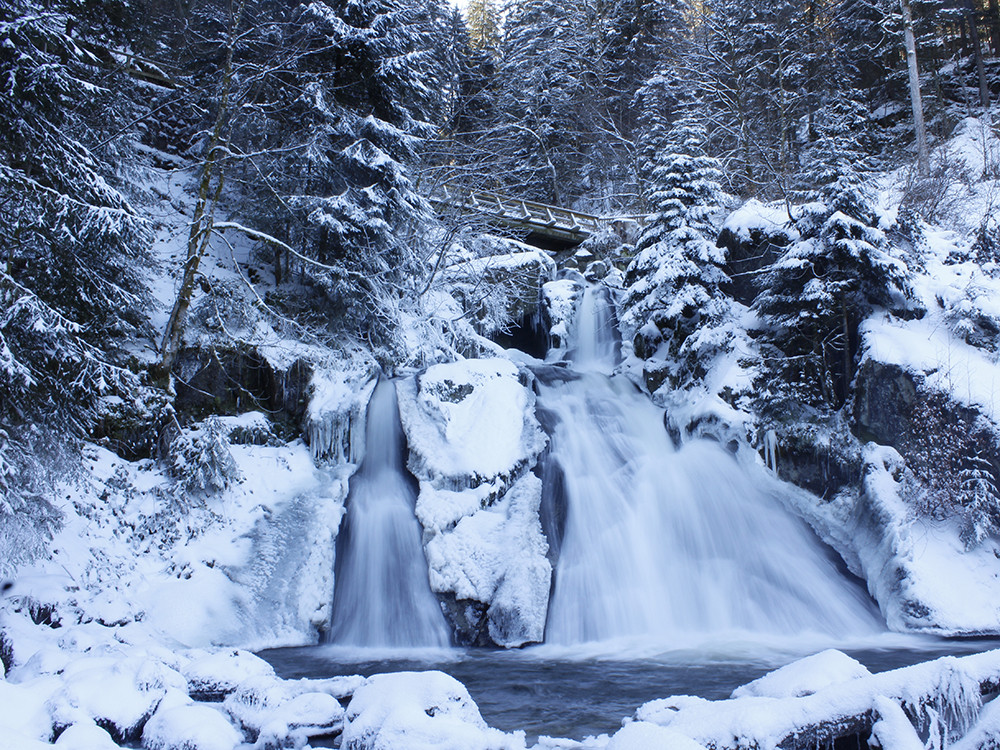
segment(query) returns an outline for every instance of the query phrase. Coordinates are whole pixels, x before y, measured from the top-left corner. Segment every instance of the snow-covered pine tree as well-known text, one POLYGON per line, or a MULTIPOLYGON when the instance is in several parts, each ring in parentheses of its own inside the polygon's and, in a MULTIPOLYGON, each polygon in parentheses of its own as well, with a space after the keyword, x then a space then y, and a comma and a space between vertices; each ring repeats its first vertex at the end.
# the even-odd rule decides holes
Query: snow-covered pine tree
POLYGON ((470 0, 466 8, 466 20, 470 45, 475 49, 495 52, 499 47, 501 40, 501 13, 499 3, 494 0, 470 0))
POLYGON ((0 572, 38 555, 61 514, 53 503, 56 471, 79 463, 69 450, 93 425, 99 398, 110 395, 132 397, 138 381, 116 353, 131 338, 144 332, 146 299, 141 271, 148 251, 149 227, 121 190, 121 173, 130 163, 134 88, 124 73, 107 69, 97 54, 122 37, 122 23, 131 10, 127 3, 38 2, 11 0, 0 7, 0 201, 0 561, 0 572))
POLYGON ((586 44, 583 35, 586 26, 581 5, 567 0, 515 0, 507 10, 504 36, 498 68, 500 118, 487 137, 498 160, 496 174, 502 181, 502 189, 516 196, 562 204, 567 201, 563 188, 574 186, 582 165, 586 139, 577 122, 583 82, 582 68, 586 65, 586 44))
POLYGON ((131 112, 130 87, 124 74, 106 70, 92 51, 96 41, 106 44, 114 15, 128 9, 111 4, 91 9, 94 18, 80 18, 77 3, 50 2, 44 12, 27 0, 13 0, 0 8, 0 167, 0 244, 4 261, 0 269, 0 418, 7 426, 50 419, 79 433, 88 425, 95 398, 116 389, 128 391, 134 382, 132 375, 113 361, 107 350, 143 330, 145 300, 140 272, 148 250, 149 227, 118 187, 119 169, 128 157, 127 122, 131 112), (102 33, 97 40, 88 37, 88 30, 102 33))
POLYGON ((263 154, 247 170, 249 182, 254 174, 273 174, 277 179, 255 190, 256 211, 266 218, 265 228, 284 243, 272 245, 276 268, 291 268, 324 296, 333 327, 357 334, 378 346, 390 344, 396 333, 400 308, 421 282, 426 254, 421 226, 433 216, 429 207, 417 193, 409 171, 421 139, 432 135, 448 113, 447 98, 456 86, 455 67, 440 43, 452 17, 437 0, 334 0, 303 5, 283 46, 297 51, 278 81, 291 77, 295 86, 278 85, 272 96, 284 106, 258 113, 259 126, 242 130, 247 149, 263 154))
POLYGON ((674 387, 703 376, 705 361, 724 345, 713 326, 721 321, 728 306, 722 287, 726 282, 724 251, 713 242, 710 218, 719 205, 721 192, 718 182, 722 175, 718 162, 704 153, 705 128, 688 112, 669 124, 663 114, 662 104, 672 83, 663 75, 653 77, 643 91, 648 129, 645 134, 646 180, 649 187, 648 203, 654 214, 641 233, 634 258, 626 272, 627 290, 622 321, 624 335, 632 338, 636 354, 643 359, 663 360, 659 369, 674 387))
POLYGON ((760 293, 754 303, 762 324, 761 338, 764 364, 760 387, 776 405, 790 401, 826 409, 840 408, 847 397, 859 348, 858 325, 875 307, 904 308, 911 293, 908 270, 904 262, 892 253, 884 233, 879 229, 864 171, 864 159, 848 126, 855 110, 847 100, 827 109, 827 116, 817 127, 820 136, 808 153, 813 183, 806 197, 814 199, 801 208, 795 224, 801 238, 760 276, 760 293))

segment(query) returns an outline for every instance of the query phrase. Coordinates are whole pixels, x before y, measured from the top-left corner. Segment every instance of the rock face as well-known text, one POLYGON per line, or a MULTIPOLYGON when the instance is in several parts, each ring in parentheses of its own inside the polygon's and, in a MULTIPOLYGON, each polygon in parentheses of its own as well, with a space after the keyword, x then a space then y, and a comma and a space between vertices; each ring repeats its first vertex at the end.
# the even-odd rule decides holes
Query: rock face
POLYGON ((487 256, 464 261, 446 268, 442 274, 451 284, 453 294, 465 310, 473 312, 472 320, 479 333, 506 347, 517 347, 536 357, 544 356, 546 348, 545 336, 540 323, 541 288, 555 276, 555 263, 546 252, 513 240, 492 237, 487 256), (486 289, 491 290, 489 294, 483 294, 486 289))
POLYGON ((313 367, 303 360, 296 360, 284 366, 273 363, 254 347, 229 347, 187 348, 179 354, 173 369, 177 377, 175 407, 179 413, 200 417, 211 414, 230 415, 257 410, 266 410, 279 428, 284 428, 290 437, 295 436, 306 410, 313 367))
POLYGON ((423 374, 397 385, 400 412, 410 451, 409 468, 421 483, 416 511, 422 525, 432 588, 446 604, 446 613, 461 644, 513 646, 542 641, 552 573, 538 512, 541 498, 541 482, 532 473, 547 441, 534 415, 534 395, 521 381, 516 366, 505 359, 466 361, 433 366, 423 374))

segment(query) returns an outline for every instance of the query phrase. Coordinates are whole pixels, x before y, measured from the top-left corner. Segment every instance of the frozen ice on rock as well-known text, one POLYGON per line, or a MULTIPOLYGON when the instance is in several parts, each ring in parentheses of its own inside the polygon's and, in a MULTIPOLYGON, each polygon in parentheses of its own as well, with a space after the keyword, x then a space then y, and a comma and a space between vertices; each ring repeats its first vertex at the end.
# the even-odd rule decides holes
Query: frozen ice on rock
POLYGON ((878 695, 873 702, 878 718, 872 729, 872 735, 869 743, 871 747, 883 750, 924 750, 924 745, 903 709, 897 702, 878 695))
POLYGON ((788 664, 736 689, 732 694, 733 698, 752 696, 777 698, 798 697, 812 694, 823 688, 836 683, 867 676, 871 674, 864 665, 840 651, 833 649, 829 649, 788 664))
POLYGON ((505 733, 487 726, 466 688, 457 680, 439 671, 405 672, 375 675, 359 687, 347 708, 342 750, 525 750, 525 732, 505 733))
POLYGON ((188 704, 159 709, 146 724, 142 736, 142 747, 148 750, 233 750, 243 742, 243 736, 217 709, 204 704, 188 704))

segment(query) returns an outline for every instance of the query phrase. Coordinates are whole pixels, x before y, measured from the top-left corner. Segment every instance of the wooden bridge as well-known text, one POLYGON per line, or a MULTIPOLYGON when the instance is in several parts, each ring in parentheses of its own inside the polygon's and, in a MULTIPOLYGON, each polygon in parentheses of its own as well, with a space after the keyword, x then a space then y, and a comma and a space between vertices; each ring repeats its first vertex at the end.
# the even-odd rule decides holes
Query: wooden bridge
POLYGON ((602 217, 573 210, 481 191, 458 192, 445 186, 429 199, 440 208, 474 212, 490 220, 527 231, 531 235, 569 246, 579 244, 604 227, 639 228, 645 223, 646 216, 602 217))

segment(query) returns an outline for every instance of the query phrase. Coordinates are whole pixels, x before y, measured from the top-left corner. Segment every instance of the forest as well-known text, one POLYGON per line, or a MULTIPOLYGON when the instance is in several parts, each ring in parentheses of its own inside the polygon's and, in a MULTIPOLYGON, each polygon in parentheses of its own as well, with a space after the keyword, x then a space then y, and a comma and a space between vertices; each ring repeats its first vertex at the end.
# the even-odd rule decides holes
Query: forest
POLYGON ((460 8, 445 0, 6 0, 0 12, 0 735, 16 747, 185 750, 252 748, 629 750, 642 748, 993 747, 999 742, 1000 522, 1000 8, 995 0, 471 0, 460 8), (556 703, 519 709, 515 684, 550 686, 556 703), (701 684, 679 674, 691 664, 720 676, 701 684), (588 694, 578 714, 568 691, 588 694))

